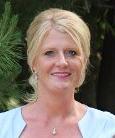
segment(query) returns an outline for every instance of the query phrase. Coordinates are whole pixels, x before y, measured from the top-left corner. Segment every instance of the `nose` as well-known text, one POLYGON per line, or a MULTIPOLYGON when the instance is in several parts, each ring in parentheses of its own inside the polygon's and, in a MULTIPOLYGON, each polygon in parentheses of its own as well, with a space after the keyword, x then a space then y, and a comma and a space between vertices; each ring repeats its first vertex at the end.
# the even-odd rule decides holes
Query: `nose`
POLYGON ((56 63, 57 66, 62 67, 67 67, 68 66, 68 62, 66 58, 65 57, 64 53, 60 53, 58 56, 56 63))

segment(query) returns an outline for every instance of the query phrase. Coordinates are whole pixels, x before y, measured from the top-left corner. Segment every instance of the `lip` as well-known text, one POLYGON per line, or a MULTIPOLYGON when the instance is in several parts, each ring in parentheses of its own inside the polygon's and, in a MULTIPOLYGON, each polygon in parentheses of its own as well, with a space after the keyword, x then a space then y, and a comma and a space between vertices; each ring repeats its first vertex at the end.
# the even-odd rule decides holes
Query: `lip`
POLYGON ((53 72, 55 73, 51 73, 51 75, 59 77, 67 77, 71 75, 71 73, 69 72, 53 72))

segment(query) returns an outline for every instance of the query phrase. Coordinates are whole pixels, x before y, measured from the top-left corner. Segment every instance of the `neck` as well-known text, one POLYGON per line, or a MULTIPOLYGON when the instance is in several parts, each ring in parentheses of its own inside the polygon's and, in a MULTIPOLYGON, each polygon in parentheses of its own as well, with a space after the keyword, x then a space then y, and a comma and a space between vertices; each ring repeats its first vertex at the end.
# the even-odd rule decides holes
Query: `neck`
POLYGON ((39 92, 39 97, 37 102, 35 103, 39 105, 39 109, 40 107, 42 112, 42 110, 46 112, 44 113, 47 113, 49 117, 63 116, 63 117, 68 115, 73 111, 75 104, 74 96, 74 92, 71 92, 71 93, 67 91, 65 92, 56 92, 58 93, 49 91, 48 90, 44 92, 43 93, 43 89, 40 94, 39 92))

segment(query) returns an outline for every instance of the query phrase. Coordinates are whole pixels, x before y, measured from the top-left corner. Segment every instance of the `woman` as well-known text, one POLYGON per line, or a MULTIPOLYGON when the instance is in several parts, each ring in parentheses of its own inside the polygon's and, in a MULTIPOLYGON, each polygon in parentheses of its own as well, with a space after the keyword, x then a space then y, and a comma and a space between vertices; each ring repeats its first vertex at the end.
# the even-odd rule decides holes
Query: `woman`
POLYGON ((74 100, 75 87, 77 90, 82 84, 85 78, 85 73, 89 62, 90 48, 90 34, 89 30, 87 26, 81 18, 77 15, 69 11, 58 9, 49 9, 44 11, 37 15, 31 24, 27 32, 28 58, 28 63, 31 69, 32 73, 31 83, 34 86, 36 98, 31 98, 32 102, 30 102, 22 107, 17 108, 0 114, 0 138, 54 138, 52 137, 59 138, 110 138, 114 137, 115 133, 115 116, 107 112, 103 112, 86 106, 74 100))

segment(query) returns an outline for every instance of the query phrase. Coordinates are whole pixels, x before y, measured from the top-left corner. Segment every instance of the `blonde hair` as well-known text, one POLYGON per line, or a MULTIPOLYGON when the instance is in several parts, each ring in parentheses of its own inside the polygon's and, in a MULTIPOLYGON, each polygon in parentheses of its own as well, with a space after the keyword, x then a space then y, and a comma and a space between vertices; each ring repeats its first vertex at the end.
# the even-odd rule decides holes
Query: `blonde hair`
MULTIPOLYGON (((79 45, 82 49, 86 60, 88 61, 90 54, 90 32, 88 27, 84 21, 76 14, 72 12, 65 10, 54 8, 53 8, 46 10, 41 12, 41 13, 36 16, 30 25, 28 30, 27 31, 27 44, 28 48, 27 53, 28 59, 28 63, 32 72, 33 72, 33 63, 37 54, 39 51, 39 47, 41 44, 43 40, 49 31, 53 28, 62 32, 65 32, 70 35, 77 45, 78 47, 79 45)), ((80 85, 83 83, 85 76, 83 76, 80 85)), ((87 67, 87 64, 86 65, 87 67)))

